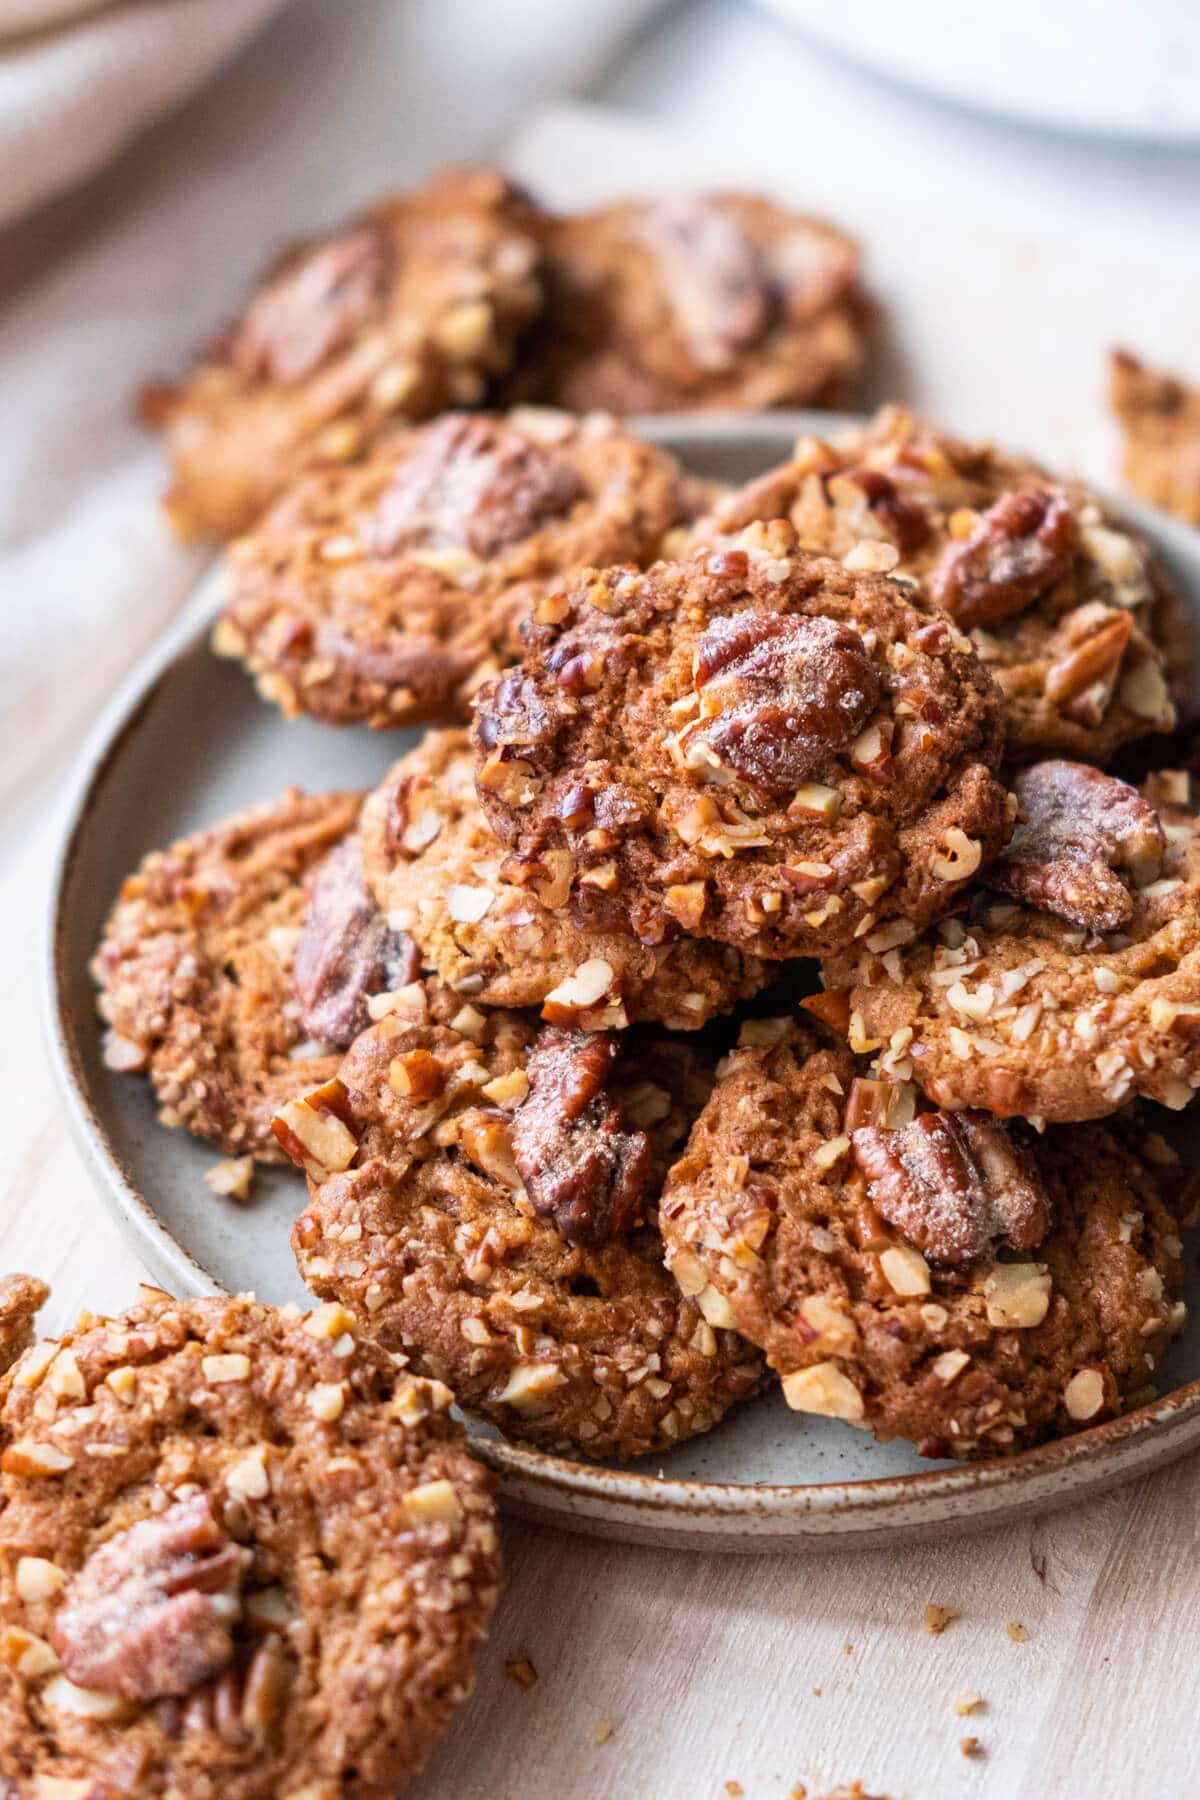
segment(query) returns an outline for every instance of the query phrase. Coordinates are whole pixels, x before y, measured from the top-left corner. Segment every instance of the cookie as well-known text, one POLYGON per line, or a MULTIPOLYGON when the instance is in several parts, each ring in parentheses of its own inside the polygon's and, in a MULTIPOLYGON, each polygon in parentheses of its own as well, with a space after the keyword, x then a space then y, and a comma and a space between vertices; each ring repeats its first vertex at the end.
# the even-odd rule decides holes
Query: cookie
POLYGON ((49 1296, 49 1289, 39 1280, 22 1273, 0 1277, 0 1377, 32 1343, 35 1317, 49 1296))
POLYGON ((478 682, 510 662, 519 649, 518 623, 533 601, 570 569, 595 563, 646 563, 693 502, 672 458, 636 439, 607 417, 578 420, 550 410, 525 409, 507 418, 457 413, 394 437, 357 466, 311 473, 288 491, 255 530, 230 548, 230 597, 214 632, 214 647, 247 663, 263 694, 292 718, 304 712, 333 725, 365 721, 379 728, 461 716, 478 682))
POLYGON ((909 1438, 928 1455, 984 1456, 1011 1452, 1113 1415, 1143 1395, 1159 1357, 1184 1320, 1180 1227, 1168 1197, 1179 1179, 1170 1148, 1134 1123, 1048 1129, 1044 1136, 978 1112, 917 1111, 915 1086, 860 1077, 863 1064, 801 1024, 764 1020, 730 1058, 663 1191, 660 1214, 669 1265, 712 1324, 739 1331, 762 1347, 792 1409, 843 1419, 884 1439, 909 1438))
POLYGON ((413 947, 390 931, 365 887, 354 833, 362 796, 349 792, 310 797, 292 789, 275 805, 248 811, 150 856, 124 885, 94 962, 99 1010, 107 1025, 103 1059, 114 1070, 149 1074, 165 1125, 185 1127, 234 1153, 279 1160, 270 1122, 284 1100, 335 1075, 342 1048, 368 1023, 367 996, 413 978, 413 947))
POLYGON ((637 936, 656 944, 677 928, 767 957, 826 954, 896 919, 930 919, 951 909, 965 881, 999 850, 1007 831, 1005 795, 993 776, 1004 739, 1000 694, 954 625, 911 604, 900 585, 797 552, 789 524, 753 525, 730 546, 647 571, 591 571, 542 602, 527 625, 523 663, 480 691, 473 734, 481 763, 476 784, 489 825, 515 857, 537 861, 553 855, 564 889, 598 887, 623 907, 637 936))
POLYGON ((538 1007, 547 1021, 583 1029, 620 1029, 631 1022, 656 1021, 676 1030, 692 1030, 760 989, 768 978, 766 964, 731 947, 684 937, 677 930, 662 943, 646 944, 631 931, 623 910, 602 887, 582 885, 560 895, 557 866, 567 860, 561 850, 532 866, 507 856, 482 817, 474 784, 474 762, 466 731, 431 732, 418 748, 399 760, 364 806, 361 828, 365 874, 390 925, 413 939, 424 962, 449 989, 484 1006, 538 1007))
POLYGON ((842 558, 849 567, 880 570, 942 609, 968 637, 1005 695, 1011 758, 1060 754, 1101 764, 1133 738, 1170 729, 1176 719, 1171 689, 1191 682, 1188 616, 1160 559, 1087 488, 985 444, 965 444, 890 406, 834 446, 809 437, 798 441, 792 460, 747 484, 696 525, 695 538, 715 546, 756 519, 789 518, 803 547, 842 558))
POLYGON ((875 314, 862 293, 858 246, 838 229, 754 195, 718 194, 619 204, 588 215, 551 219, 544 227, 546 306, 512 381, 517 393, 581 412, 597 407, 623 414, 714 408, 746 410, 794 405, 836 405, 846 399, 861 369, 875 314))
POLYGON ((1124 429, 1122 472, 1129 487, 1147 502, 1174 513, 1192 525, 1200 525, 1200 390, 1174 377, 1152 371, 1127 352, 1118 350, 1110 356, 1110 407, 1124 429))
POLYGON ((533 205, 494 169, 448 169, 418 190, 388 198, 360 217, 290 252, 268 272, 240 315, 178 386, 148 389, 142 412, 165 430, 174 476, 166 507, 176 529, 187 539, 244 532, 299 471, 312 464, 350 461, 394 424, 426 419, 450 406, 479 404, 511 360, 517 339, 541 306, 533 205))
POLYGON ((497 1592, 499 1563, 489 1476, 467 1453, 444 1387, 415 1379, 359 1336, 342 1307, 276 1310, 240 1296, 181 1302, 145 1287, 137 1305, 115 1318, 85 1318, 71 1335, 31 1350, 0 1392, 0 1609, 7 1636, 0 1668, 0 1777, 16 1800, 98 1800, 125 1794, 196 1800, 390 1800, 421 1767, 471 1684, 474 1650, 485 1634, 497 1592))
POLYGON ((598 1457, 630 1458, 704 1431, 758 1384, 758 1359, 736 1335, 712 1329, 666 1274, 652 1214, 667 1165, 709 1092, 712 1062, 687 1040, 541 1029, 520 1014, 463 1008, 453 1027, 427 1023, 424 990, 414 987, 396 1010, 356 1040, 331 1087, 282 1110, 280 1137, 309 1176, 309 1202, 292 1235, 300 1273, 315 1293, 353 1308, 385 1347, 409 1355, 415 1368, 449 1382, 463 1408, 540 1447, 598 1457))
POLYGON ((1103 1117, 1140 1095, 1180 1110, 1200 1085, 1200 828, 1185 771, 1163 771, 1137 790, 1088 766, 1056 761, 1033 766, 1016 782, 1020 821, 1008 852, 988 871, 968 910, 918 939, 896 927, 892 941, 827 963, 823 975, 832 992, 816 1003, 829 1021, 847 1025, 852 1048, 878 1052, 890 1071, 912 1076, 939 1105, 1062 1122, 1103 1117))

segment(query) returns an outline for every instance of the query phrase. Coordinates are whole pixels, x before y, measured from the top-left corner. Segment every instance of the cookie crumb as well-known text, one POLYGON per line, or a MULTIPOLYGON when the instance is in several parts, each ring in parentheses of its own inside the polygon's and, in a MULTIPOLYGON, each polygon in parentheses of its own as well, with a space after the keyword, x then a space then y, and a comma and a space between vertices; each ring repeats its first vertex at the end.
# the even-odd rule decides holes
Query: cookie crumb
POLYGON ((924 1630, 932 1635, 941 1635, 951 1623, 961 1616, 957 1609, 937 1604, 931 1603, 924 1608, 923 1619, 924 1630))
POLYGON ((848 1656, 853 1654, 854 1646, 852 1642, 848 1640, 843 1643, 842 1648, 843 1654, 848 1656))
POLYGON ((808 1791, 806 1785, 802 1782, 794 1785, 789 1796, 789 1800, 808 1800, 808 1791))
POLYGON ((974 1736, 969 1736, 961 1739, 959 1743, 960 1752, 964 1757, 973 1759, 982 1758, 985 1753, 984 1748, 979 1738, 974 1736))
POLYGON ((1009 1622, 1006 1627, 1008 1637, 1015 1643, 1021 1643, 1028 1640, 1029 1634, 1025 1626, 1019 1622, 1009 1622))
POLYGON ((814 1686, 812 1689, 812 1693, 814 1697, 822 1697, 822 1688, 818 1686, 814 1686))
POLYGON ((214 1194, 244 1203, 250 1199, 255 1170, 254 1158, 250 1154, 239 1157, 223 1159, 207 1170, 203 1177, 206 1185, 214 1194))
POLYGON ((743 1800, 744 1790, 741 1784, 737 1781, 732 1779, 725 1782, 724 1787, 725 1794, 729 1796, 731 1800, 743 1800))
POLYGON ((506 1661, 504 1667, 507 1678, 515 1685, 525 1691, 531 1690, 537 1683, 539 1678, 535 1667, 528 1658, 516 1658, 506 1661))
POLYGON ((607 1742, 613 1737, 615 1730, 615 1723, 611 1717, 602 1717, 593 1724, 589 1732, 589 1739, 592 1744, 598 1746, 607 1742))
POLYGON ((957 1716, 965 1716, 981 1709, 984 1703, 981 1694, 974 1690, 969 1690, 958 1696, 954 1704, 954 1710, 957 1716))

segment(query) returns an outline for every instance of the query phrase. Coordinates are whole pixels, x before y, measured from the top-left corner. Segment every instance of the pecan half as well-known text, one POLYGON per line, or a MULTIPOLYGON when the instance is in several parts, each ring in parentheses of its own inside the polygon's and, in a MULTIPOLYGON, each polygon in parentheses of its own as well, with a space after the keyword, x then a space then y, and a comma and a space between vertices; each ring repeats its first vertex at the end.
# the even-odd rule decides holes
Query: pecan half
POLYGON ((223 1670, 233 1657, 232 1625, 240 1613, 239 1591, 248 1556, 218 1527, 210 1495, 198 1493, 118 1533, 92 1555, 72 1581, 53 1625, 52 1640, 67 1676, 80 1686, 114 1693, 141 1703, 164 1695, 186 1695, 223 1670))
POLYGON ((483 559, 532 534, 553 519, 564 515, 586 492, 576 469, 518 432, 494 421, 459 415, 446 418, 426 430, 418 450, 403 463, 379 500, 372 529, 372 547, 383 556, 414 547, 464 549, 483 559))
POLYGON ((755 247, 729 212, 698 196, 666 200, 646 211, 639 234, 657 260, 675 322, 700 368, 718 370, 729 365, 737 351, 756 341, 769 324, 773 295, 767 272, 755 247))
POLYGON ((864 466, 824 476, 826 490, 848 529, 860 536, 870 536, 881 529, 905 557, 926 542, 932 529, 929 515, 920 504, 902 497, 895 481, 883 471, 864 466))
POLYGON ((1063 494, 1028 488, 1005 495, 985 512, 967 540, 945 550, 930 580, 930 592, 936 604, 964 627, 988 626, 1024 610, 1069 570, 1074 549, 1074 526, 1069 502, 1063 494))
POLYGON ((1123 868, 1138 885, 1154 878, 1161 867, 1165 839, 1156 810, 1131 786, 1090 766, 1063 760, 1047 760, 1019 773, 1014 783, 1020 818, 1007 849, 986 872, 987 884, 1096 933, 1117 931, 1132 918, 1133 900, 1127 884, 1115 871, 1123 868))
POLYGON ((1074 610, 1062 620, 1059 635, 1062 647, 1048 668, 1045 681, 1045 696, 1060 712, 1086 726, 1099 726, 1109 709, 1121 665, 1133 634, 1134 622, 1131 612, 1092 602, 1074 610))
POLYGON ((852 1132, 855 1163, 866 1177, 871 1201, 880 1215, 918 1249, 938 1263, 962 1267, 989 1253, 998 1241, 1025 1252, 1040 1243, 1051 1227, 1051 1204, 1032 1160, 1003 1124, 980 1112, 925 1112, 897 1131, 867 1125, 852 1132))
POLYGON ((232 342, 230 353, 235 369, 248 382, 269 379, 286 383, 300 380, 319 366, 331 353, 347 344, 381 310, 389 259, 383 233, 363 225, 295 254, 251 303, 232 342))
POLYGON ((605 1090, 619 1051, 619 1040, 611 1033, 584 1033, 549 1027, 542 1029, 526 1061, 530 1093, 514 1115, 512 1130, 514 1160, 535 1211, 552 1219, 563 1238, 595 1248, 638 1224, 651 1172, 651 1149, 645 1132, 628 1130, 621 1106, 605 1090))
POLYGON ((347 1047, 369 1023, 367 997, 415 981, 420 971, 420 956, 408 935, 391 931, 364 879, 359 842, 355 835, 337 846, 308 881, 306 914, 294 954, 293 987, 302 1010, 302 1028, 311 1039, 347 1047))
POLYGON ((722 763, 740 771, 769 792, 789 792, 822 769, 857 737, 879 699, 879 677, 862 641, 852 629, 820 616, 745 613, 717 619, 699 640, 695 678, 706 714, 684 733, 681 742, 688 761, 704 746, 722 763))

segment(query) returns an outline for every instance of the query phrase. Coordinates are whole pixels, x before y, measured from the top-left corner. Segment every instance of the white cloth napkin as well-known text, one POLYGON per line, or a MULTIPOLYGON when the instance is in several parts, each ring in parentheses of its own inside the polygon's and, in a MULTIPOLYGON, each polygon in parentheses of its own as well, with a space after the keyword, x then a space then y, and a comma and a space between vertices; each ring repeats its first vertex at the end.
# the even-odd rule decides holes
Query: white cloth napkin
POLYGON ((0 0, 0 222, 9 220, 95 170, 225 61, 286 0, 126 0, 106 5, 103 0, 0 0))

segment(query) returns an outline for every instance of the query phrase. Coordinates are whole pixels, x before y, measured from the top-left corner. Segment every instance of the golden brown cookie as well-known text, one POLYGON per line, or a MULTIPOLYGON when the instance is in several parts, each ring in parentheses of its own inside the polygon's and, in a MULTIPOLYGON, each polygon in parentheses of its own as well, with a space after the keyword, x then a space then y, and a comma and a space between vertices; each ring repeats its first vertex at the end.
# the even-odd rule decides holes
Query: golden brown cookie
POLYGON ((1127 352, 1118 350, 1110 357, 1110 405, 1125 431, 1122 471, 1129 488, 1145 500, 1174 513, 1192 525, 1200 525, 1200 390, 1174 377, 1152 371, 1127 352))
POLYGON ((365 874, 391 927, 412 937, 424 962, 448 988, 485 1006, 538 1007, 550 1022, 587 1029, 620 1029, 632 1021, 658 1021, 675 1030, 692 1030, 760 989, 769 977, 766 965, 732 947, 684 937, 677 929, 660 944, 646 944, 631 931, 624 911, 601 886, 578 885, 567 894, 557 871, 566 854, 559 851, 530 866, 507 855, 483 819, 474 785, 474 761, 466 731, 430 732, 421 745, 398 762, 364 805, 361 828, 365 874))
POLYGON ((263 694, 291 717, 304 712, 332 724, 366 721, 379 728, 462 716, 475 687, 518 654, 520 620, 550 583, 582 565, 652 561, 667 531, 695 504, 672 458, 631 436, 610 417, 573 418, 563 413, 527 408, 502 417, 458 413, 394 437, 359 466, 313 473, 294 486, 229 554, 230 597, 213 634, 216 649, 247 662, 263 694))
POLYGON ((151 855, 124 885, 94 962, 99 1011, 106 1024, 104 1059, 111 1069, 150 1075, 163 1122, 215 1140, 231 1153, 278 1160, 270 1121, 284 1100, 334 1075, 342 1049, 369 1021, 368 996, 413 978, 413 947, 388 930, 365 886, 354 832, 362 795, 347 792, 312 797, 291 789, 274 805, 253 809, 151 855))
POLYGON ((755 519, 789 518, 804 548, 841 558, 849 567, 882 571, 941 608, 969 638, 1004 693, 1011 758, 1058 754, 1101 763, 1130 740, 1174 725, 1171 688, 1191 680, 1188 618, 1160 559, 1086 488, 984 444, 962 443, 895 407, 886 407, 870 424, 833 444, 802 438, 791 459, 724 499, 694 530, 697 541, 717 545, 755 519))
POLYGON ((835 405, 845 400, 860 372, 875 313, 861 291, 859 249, 837 228, 752 195, 717 194, 618 204, 587 215, 552 219, 544 225, 546 307, 512 380, 517 393, 580 411, 598 407, 625 414, 713 408, 747 410, 794 405, 835 405))
POLYGON ((533 205, 494 169, 445 169, 422 188, 381 201, 366 214, 288 253, 269 271, 239 316, 178 386, 148 390, 142 411, 165 430, 174 473, 167 509, 182 537, 230 536, 247 529, 300 470, 314 463, 345 463, 394 425, 430 417, 450 406, 479 404, 511 360, 517 338, 537 313, 541 300, 533 205))
POLYGON ((964 883, 999 850, 1008 830, 1004 792, 993 777, 1003 740, 1000 695, 968 643, 950 622, 911 603, 901 585, 798 552, 789 524, 753 525, 729 546, 640 574, 619 569, 589 572, 543 602, 527 626, 523 663, 480 691, 473 737, 479 753, 478 791, 488 823, 515 857, 537 861, 553 856, 565 890, 596 885, 624 909, 638 937, 655 944, 677 928, 771 958, 828 953, 895 919, 930 919, 952 908, 964 883))
POLYGON ((32 1343, 35 1317, 49 1296, 49 1288, 38 1279, 21 1273, 0 1277, 0 1377, 32 1343))
POLYGON ((314 1292, 352 1307, 385 1346, 408 1354, 417 1368, 447 1381, 463 1406, 518 1438, 553 1449, 599 1457, 634 1457, 706 1430, 758 1384, 758 1359, 736 1335, 714 1331, 666 1275, 653 1213, 668 1163, 710 1090, 712 1061, 689 1041, 648 1033, 615 1037, 538 1027, 522 1015, 463 1007, 452 1026, 429 1024, 423 989, 396 996, 397 1009, 356 1041, 329 1088, 282 1109, 280 1138, 309 1176, 309 1202, 292 1235, 300 1272, 314 1292))
POLYGON ((186 1800, 390 1800, 420 1768, 471 1685, 473 1656, 494 1606, 500 1569, 489 1476, 467 1453, 444 1387, 412 1378, 357 1331, 342 1307, 274 1310, 243 1297, 180 1302, 145 1288, 137 1305, 115 1318, 86 1318, 69 1337, 31 1349, 0 1393, 0 1608, 6 1644, 0 1663, 0 1783, 17 1800, 114 1800, 122 1794, 186 1800))
POLYGON ((1009 850, 989 872, 967 911, 920 937, 900 929, 826 965, 823 976, 833 991, 818 1004, 824 1017, 848 1030, 853 1049, 879 1052, 889 1071, 912 1077, 943 1107, 982 1107, 998 1115, 1067 1122, 1107 1116, 1138 1095, 1180 1110, 1200 1085, 1200 830, 1186 772, 1164 770, 1138 791, 1085 765, 1052 762, 1033 766, 1016 785, 1021 818, 1009 850))
POLYGON ((1184 1321, 1180 1227, 1167 1197, 1179 1181, 1173 1151, 1134 1122, 1033 1132, 975 1112, 916 1112, 916 1087, 859 1076, 864 1065, 805 1026, 782 1020, 757 1020, 722 1068, 716 1087, 663 1191, 660 1214, 669 1267, 712 1324, 739 1331, 763 1348, 791 1407, 916 1442, 927 1455, 981 1456, 1009 1452, 1110 1416, 1144 1392, 1165 1346, 1184 1321))

